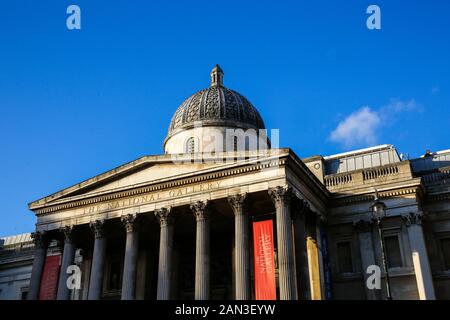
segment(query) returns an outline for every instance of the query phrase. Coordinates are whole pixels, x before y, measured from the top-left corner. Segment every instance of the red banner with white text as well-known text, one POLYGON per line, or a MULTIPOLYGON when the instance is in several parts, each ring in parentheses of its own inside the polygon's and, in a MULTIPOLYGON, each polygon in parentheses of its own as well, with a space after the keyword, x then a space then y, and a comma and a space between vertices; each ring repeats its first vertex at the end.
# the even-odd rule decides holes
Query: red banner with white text
POLYGON ((263 221, 253 222, 254 261, 255 287, 255 292, 256 300, 276 300, 276 289, 275 274, 274 253, 273 226, 273 220, 267 220, 263 221))
POLYGON ((56 300, 56 297, 59 277, 60 261, 61 255, 53 255, 51 256, 47 256, 45 261, 44 268, 41 280, 41 285, 40 289, 39 300, 56 300))

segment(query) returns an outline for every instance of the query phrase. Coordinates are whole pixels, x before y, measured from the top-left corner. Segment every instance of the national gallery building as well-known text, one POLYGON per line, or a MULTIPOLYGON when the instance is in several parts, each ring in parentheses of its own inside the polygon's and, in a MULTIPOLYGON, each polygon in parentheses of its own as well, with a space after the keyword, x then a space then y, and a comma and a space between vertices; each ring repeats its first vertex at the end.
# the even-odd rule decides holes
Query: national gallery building
POLYGON ((36 230, 29 234, 0 238, 0 299, 151 299, 310 300, 333 299, 450 299, 450 151, 428 152, 417 159, 404 159, 391 144, 328 156, 316 156, 300 159, 290 148, 279 148, 274 137, 266 133, 264 122, 257 110, 244 96, 222 85, 224 72, 217 66, 211 71, 211 85, 189 97, 175 111, 160 155, 145 156, 30 203, 29 208, 36 216, 36 230))

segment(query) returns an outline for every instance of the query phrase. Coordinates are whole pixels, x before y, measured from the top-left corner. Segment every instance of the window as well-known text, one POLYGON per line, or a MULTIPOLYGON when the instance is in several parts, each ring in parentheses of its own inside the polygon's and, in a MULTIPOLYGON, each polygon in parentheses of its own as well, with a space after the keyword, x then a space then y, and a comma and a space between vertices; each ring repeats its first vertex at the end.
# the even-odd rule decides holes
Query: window
POLYGON ((238 138, 239 137, 235 136, 233 138, 233 144, 234 142, 233 148, 234 146, 234 151, 238 151, 238 138))
POLYGON ((27 300, 28 292, 28 290, 22 290, 21 295, 21 300, 27 300))
POLYGON ((190 137, 186 142, 186 149, 185 147, 186 153, 194 153, 195 151, 195 139, 194 137, 190 137))
POLYGON ((443 238, 440 240, 441 244, 442 251, 443 257, 445 270, 450 270, 450 238, 443 238))
POLYGON ((399 240, 397 235, 392 235, 394 236, 385 236, 384 239, 385 248, 388 268, 401 267, 403 266, 400 247, 399 240))
POLYGON ((351 242, 347 241, 343 242, 337 243, 338 268, 339 273, 352 273, 353 271, 352 251, 351 250, 351 242))

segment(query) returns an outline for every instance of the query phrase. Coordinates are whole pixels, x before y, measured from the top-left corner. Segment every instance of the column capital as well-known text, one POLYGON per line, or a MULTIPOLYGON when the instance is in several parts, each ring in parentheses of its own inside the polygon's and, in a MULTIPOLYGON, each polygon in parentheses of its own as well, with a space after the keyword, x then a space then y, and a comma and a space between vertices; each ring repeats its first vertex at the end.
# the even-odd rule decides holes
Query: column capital
POLYGON ((291 211, 292 219, 298 219, 305 220, 307 212, 310 211, 310 207, 308 203, 304 200, 296 196, 292 196, 291 206, 292 210, 291 211))
POLYGON ((98 239, 103 238, 104 234, 104 228, 105 220, 96 220, 90 223, 90 227, 93 232, 96 239, 98 239))
POLYGON ((50 240, 46 231, 36 231, 31 233, 31 237, 33 241, 33 242, 37 248, 45 248, 49 246, 50 240))
POLYGON ((417 225, 421 225, 422 223, 423 217, 423 213, 421 212, 410 212, 409 214, 405 215, 402 216, 402 218, 405 222, 406 226, 417 225))
POLYGON ((210 202, 207 200, 203 201, 197 201, 194 203, 190 205, 190 209, 191 209, 195 216, 197 221, 210 219, 209 218, 210 214, 210 202))
POLYGON ((64 239, 65 243, 72 243, 73 239, 73 232, 74 226, 72 225, 69 225, 62 227, 59 229, 60 233, 64 236, 64 239))
POLYGON ((171 214, 172 210, 172 208, 170 207, 162 207, 164 208, 156 209, 154 212, 155 216, 158 220, 160 224, 161 227, 167 226, 172 224, 174 219, 173 216, 173 214, 171 214))
POLYGON ((125 228, 127 233, 136 231, 137 222, 136 224, 136 222, 137 214, 126 214, 128 215, 121 216, 121 221, 125 228))
POLYGON ((232 208, 235 215, 241 215, 243 214, 243 210, 246 206, 248 204, 248 200, 247 193, 243 193, 241 194, 237 194, 228 196, 228 202, 232 208))
POLYGON ((278 186, 273 188, 269 188, 268 192, 273 202, 276 207, 287 204, 290 204, 293 195, 292 188, 288 186, 278 186))
POLYGON ((354 221, 353 224, 354 229, 359 233, 366 232, 370 232, 372 227, 372 221, 362 220, 362 219, 359 221, 354 221))

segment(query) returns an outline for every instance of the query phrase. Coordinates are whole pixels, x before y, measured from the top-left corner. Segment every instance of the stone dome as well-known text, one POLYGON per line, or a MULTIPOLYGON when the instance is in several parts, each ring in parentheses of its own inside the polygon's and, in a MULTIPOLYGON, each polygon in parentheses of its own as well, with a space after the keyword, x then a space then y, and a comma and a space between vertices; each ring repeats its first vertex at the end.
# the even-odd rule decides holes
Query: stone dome
POLYGON ((227 127, 247 129, 265 129, 264 123, 259 113, 256 109, 244 96, 233 90, 227 88, 223 86, 223 72, 219 65, 216 65, 211 72, 211 83, 210 87, 199 91, 188 98, 178 107, 171 121, 166 139, 166 141, 175 134, 181 131, 193 128, 195 124, 204 127, 210 126, 221 127, 227 127))

